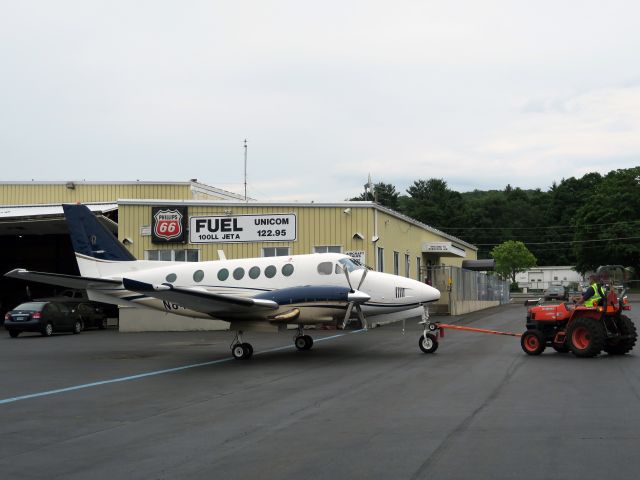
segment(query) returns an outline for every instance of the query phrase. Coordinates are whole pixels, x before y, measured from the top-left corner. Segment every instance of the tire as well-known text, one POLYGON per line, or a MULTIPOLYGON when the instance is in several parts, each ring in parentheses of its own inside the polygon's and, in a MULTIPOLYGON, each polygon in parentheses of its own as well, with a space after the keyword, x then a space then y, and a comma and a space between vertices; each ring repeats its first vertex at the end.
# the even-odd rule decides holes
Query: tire
POLYGON ((43 326, 43 327, 41 331, 42 336, 50 337, 53 333, 53 325, 50 321, 43 326))
POLYGON ((100 330, 104 330, 108 327, 107 326, 108 321, 106 317, 102 319, 101 319, 100 323, 98 326, 98 327, 100 330))
POLYGON ((529 355, 536 356, 542 354, 546 347, 546 342, 544 337, 542 333, 538 330, 527 330, 522 334, 521 339, 521 346, 524 352, 529 355))
POLYGON ((294 341, 294 344, 297 349, 301 351, 303 350, 307 350, 307 342, 304 335, 300 335, 302 336, 297 336, 294 341))
POLYGON ((253 354, 253 348, 251 344, 247 343, 242 343, 241 345, 244 351, 243 356, 242 354, 242 359, 250 359, 253 354))
POLYGON ((17 338, 21 332, 18 330, 13 329, 9 329, 8 331, 11 338, 17 338))
POLYGON ((439 344, 435 335, 427 332, 426 336, 422 334, 419 340, 419 347, 423 353, 434 353, 438 348, 439 344))
POLYGON ((235 359, 240 359, 244 358, 245 353, 245 349, 242 344, 237 344, 233 345, 232 350, 232 354, 235 359))
POLYGON ((636 327, 632 320, 622 314, 618 322, 619 331, 623 335, 630 335, 631 338, 616 341, 615 339, 610 343, 606 343, 603 350, 610 355, 622 355, 631 351, 635 346, 638 336, 636 327))
POLYGON ((83 326, 82 322, 79 320, 78 320, 74 323, 72 333, 74 334, 78 334, 82 332, 83 326))
POLYGON ((305 340, 305 350, 310 350, 312 347, 314 342, 312 337, 308 335, 304 335, 303 337, 305 340))
POLYGON ((575 356, 588 358, 597 356, 603 350, 605 343, 605 335, 602 323, 594 318, 586 317, 581 317, 574 320, 568 330, 568 342, 570 349, 575 356))

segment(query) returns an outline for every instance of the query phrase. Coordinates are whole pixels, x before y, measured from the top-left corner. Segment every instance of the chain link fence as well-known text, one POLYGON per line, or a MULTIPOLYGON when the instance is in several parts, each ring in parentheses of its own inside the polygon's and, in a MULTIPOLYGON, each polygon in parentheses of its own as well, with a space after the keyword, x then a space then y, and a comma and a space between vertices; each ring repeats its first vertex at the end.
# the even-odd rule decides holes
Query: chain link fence
POLYGON ((509 282, 501 280, 498 276, 464 269, 452 266, 436 266, 425 270, 424 278, 430 279, 432 286, 441 291, 441 303, 448 304, 450 312, 452 302, 467 301, 497 301, 500 305, 508 303, 510 299, 509 290, 509 282))

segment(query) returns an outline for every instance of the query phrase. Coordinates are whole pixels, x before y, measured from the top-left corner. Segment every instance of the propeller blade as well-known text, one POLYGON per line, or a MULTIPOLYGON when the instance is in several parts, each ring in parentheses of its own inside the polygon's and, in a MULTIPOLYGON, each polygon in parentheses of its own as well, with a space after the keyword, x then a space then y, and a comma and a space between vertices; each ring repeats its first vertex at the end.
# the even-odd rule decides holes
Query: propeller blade
POLYGON ((359 320, 360 319, 362 326, 364 330, 368 330, 368 326, 367 321, 364 315, 360 306, 360 304, 356 304, 356 309, 359 320))
POLYGON ((350 302, 348 305, 348 307, 343 321, 342 328, 343 330, 346 327, 349 321, 354 304, 354 302, 350 302))
POLYGON ((362 276, 358 285, 357 290, 361 290, 360 289, 367 275, 368 271, 367 269, 364 269, 362 276))
POLYGON ((342 267, 344 273, 346 277, 350 289, 353 293, 354 290, 351 283, 349 273, 346 267, 342 267))

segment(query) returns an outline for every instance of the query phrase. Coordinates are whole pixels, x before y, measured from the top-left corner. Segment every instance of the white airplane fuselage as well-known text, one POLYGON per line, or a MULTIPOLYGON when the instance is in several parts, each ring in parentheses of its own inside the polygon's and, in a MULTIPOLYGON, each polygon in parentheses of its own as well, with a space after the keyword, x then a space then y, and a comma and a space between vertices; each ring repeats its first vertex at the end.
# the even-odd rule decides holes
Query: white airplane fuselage
MULTIPOLYGON (((331 253, 195 262, 154 262, 150 261, 114 262, 85 258, 77 253, 78 262, 82 275, 119 280, 125 278, 154 285, 168 285, 228 296, 250 298, 268 292, 290 289, 294 295, 297 287, 324 286, 350 287, 343 268, 350 270, 349 277, 352 288, 369 296, 369 300, 361 304, 361 308, 366 317, 412 309, 420 305, 435 301, 440 298, 440 291, 430 286, 409 278, 373 271, 367 271, 365 280, 360 284, 365 268, 354 265, 347 255, 331 253)), ((190 317, 229 320, 226 315, 213 315, 185 308, 177 303, 159 299, 142 293, 119 288, 99 286, 87 289, 90 299, 130 306, 141 306, 190 317)), ((292 302, 279 308, 271 317, 276 317, 294 308, 299 310, 295 323, 302 324, 332 322, 345 316, 346 302, 331 300, 300 301, 292 298, 292 302)), ((259 320, 248 316, 247 320, 259 320)))

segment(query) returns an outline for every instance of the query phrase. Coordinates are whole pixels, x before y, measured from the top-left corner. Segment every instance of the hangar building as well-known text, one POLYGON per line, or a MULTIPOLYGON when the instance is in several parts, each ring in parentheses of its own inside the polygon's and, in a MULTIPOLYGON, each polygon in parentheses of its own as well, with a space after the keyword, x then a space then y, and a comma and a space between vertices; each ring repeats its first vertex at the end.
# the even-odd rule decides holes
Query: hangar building
MULTIPOLYGON (((436 308, 445 313, 460 313, 498 304, 503 298, 482 298, 478 294, 465 298, 454 298, 452 284, 463 281, 452 272, 459 272, 477 259, 477 248, 471 244, 372 202, 308 203, 287 203, 259 202, 192 180, 188 182, 8 182, 0 184, 0 244, 4 254, 0 263, 2 273, 18 267, 35 270, 74 274, 78 272, 62 213, 61 203, 86 203, 138 259, 154 260, 202 261, 219 259, 219 250, 228 258, 240 258, 327 252, 347 253, 372 269, 414 278, 431 283, 442 291, 442 298, 436 308), (161 230, 172 222, 167 218, 179 219, 179 235, 161 230)), ((120 309, 120 330, 184 329, 184 320, 176 320, 173 315, 129 309, 120 309)), ((23 282, 4 278, 0 279, 2 309, 3 313, 28 295, 23 282)), ((30 284, 28 293, 34 298, 53 294, 51 286, 30 284)), ((215 322, 193 320, 192 328, 216 328, 215 322)))

